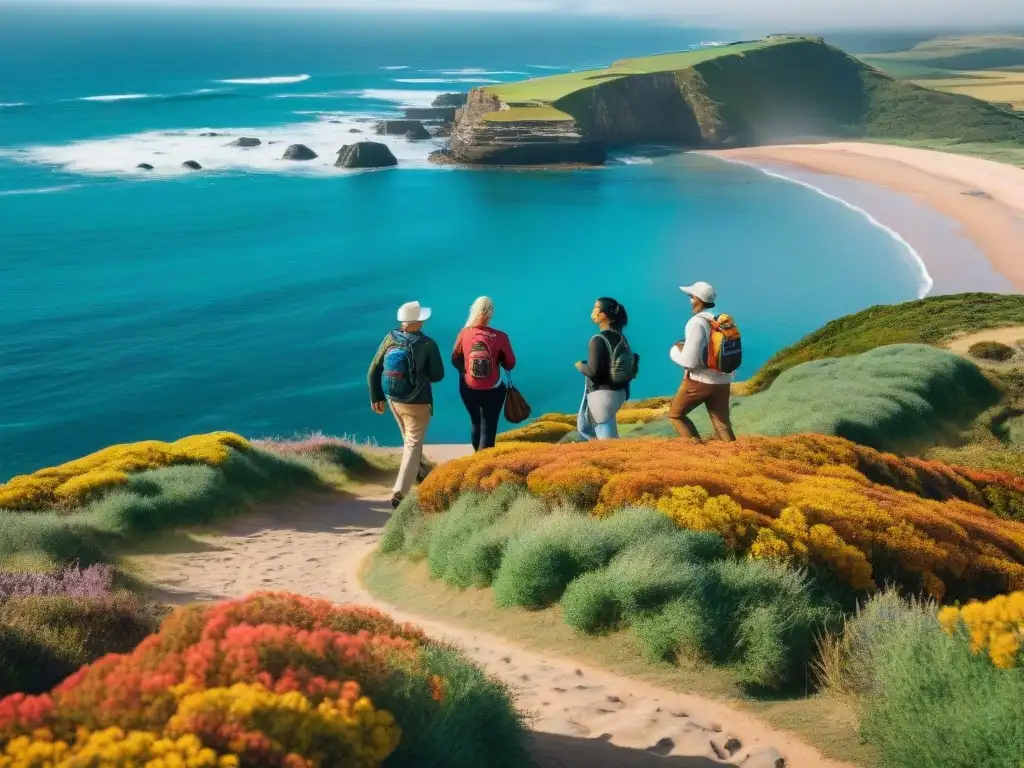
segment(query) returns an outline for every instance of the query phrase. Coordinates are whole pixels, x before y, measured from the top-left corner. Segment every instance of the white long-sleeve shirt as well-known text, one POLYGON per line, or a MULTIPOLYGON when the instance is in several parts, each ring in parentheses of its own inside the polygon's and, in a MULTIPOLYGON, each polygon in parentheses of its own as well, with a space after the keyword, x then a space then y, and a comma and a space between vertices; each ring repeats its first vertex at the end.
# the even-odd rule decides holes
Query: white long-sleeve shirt
POLYGON ((714 385, 727 384, 733 382, 733 374, 714 371, 707 368, 706 361, 707 349, 709 341, 710 327, 709 321, 714 319, 714 315, 710 312, 704 311, 693 316, 687 323, 685 329, 685 342, 676 362, 688 371, 690 379, 697 382, 714 385))

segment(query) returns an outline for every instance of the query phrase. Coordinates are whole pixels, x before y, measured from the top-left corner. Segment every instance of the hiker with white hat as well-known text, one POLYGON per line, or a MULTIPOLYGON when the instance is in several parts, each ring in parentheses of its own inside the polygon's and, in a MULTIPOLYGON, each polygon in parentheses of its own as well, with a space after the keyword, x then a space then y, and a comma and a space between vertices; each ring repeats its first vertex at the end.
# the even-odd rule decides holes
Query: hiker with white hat
POLYGON ((431 316, 431 310, 414 301, 402 305, 396 314, 401 327, 388 333, 377 350, 368 372, 368 382, 372 410, 382 415, 389 404, 401 432, 404 445, 403 456, 391 499, 392 508, 396 508, 412 488, 414 481, 425 479, 426 471, 421 462, 426 432, 433 412, 432 383, 440 382, 444 376, 443 360, 436 342, 422 332, 423 323, 431 316))
POLYGON ((705 282, 697 282, 689 286, 680 286, 680 290, 689 296, 693 314, 686 324, 684 340, 671 348, 670 358, 685 369, 684 378, 670 406, 669 419, 680 436, 701 440, 700 435, 688 414, 702 404, 706 407, 718 439, 725 441, 735 440, 730 418, 730 395, 733 372, 739 367, 741 352, 739 332, 728 315, 715 316, 710 310, 715 306, 717 296, 713 287, 705 282))

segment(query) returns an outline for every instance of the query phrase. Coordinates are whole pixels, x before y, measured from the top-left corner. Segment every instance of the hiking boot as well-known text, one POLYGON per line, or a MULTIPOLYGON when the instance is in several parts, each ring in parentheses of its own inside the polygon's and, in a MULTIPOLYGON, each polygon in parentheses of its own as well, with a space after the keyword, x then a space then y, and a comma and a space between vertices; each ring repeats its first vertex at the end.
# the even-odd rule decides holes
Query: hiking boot
POLYGON ((401 503, 404 497, 400 492, 395 492, 391 499, 391 507, 394 511, 401 503))
POLYGON ((421 464, 417 473, 417 482, 422 483, 427 477, 432 470, 432 467, 421 463, 421 464))

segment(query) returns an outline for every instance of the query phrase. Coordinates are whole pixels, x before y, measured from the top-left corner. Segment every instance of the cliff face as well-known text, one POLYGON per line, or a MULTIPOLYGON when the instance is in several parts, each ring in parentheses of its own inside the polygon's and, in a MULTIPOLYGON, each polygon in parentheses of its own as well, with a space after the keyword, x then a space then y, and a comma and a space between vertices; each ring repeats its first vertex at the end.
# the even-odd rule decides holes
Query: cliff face
POLYGON ((965 141, 1010 141, 1024 145, 1024 120, 993 106, 967 97, 942 94, 895 80, 817 39, 789 39, 727 46, 717 54, 674 54, 627 60, 604 70, 573 73, 500 86, 474 89, 456 115, 450 156, 460 163, 527 164, 604 162, 604 147, 656 142, 691 148, 713 148, 826 138, 945 139, 965 141))
POLYGON ((530 110, 508 108, 495 96, 479 88, 471 91, 466 105, 457 111, 451 137, 448 159, 461 163, 487 165, 547 165, 570 164, 599 165, 605 161, 606 153, 602 142, 585 135, 576 121, 567 116, 563 119, 556 115, 545 119, 546 111, 538 111, 541 118, 533 117, 530 110))

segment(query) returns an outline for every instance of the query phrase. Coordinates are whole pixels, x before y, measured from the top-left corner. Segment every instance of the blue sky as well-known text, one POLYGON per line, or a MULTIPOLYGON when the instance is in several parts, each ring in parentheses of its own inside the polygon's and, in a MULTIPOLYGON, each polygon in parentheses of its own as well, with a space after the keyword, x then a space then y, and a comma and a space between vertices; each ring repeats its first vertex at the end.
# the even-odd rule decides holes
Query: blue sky
MULTIPOLYGON (((447 10, 452 11, 593 13, 602 15, 656 17, 697 24, 747 27, 765 25, 781 28, 804 29, 837 26, 909 26, 932 27, 951 25, 987 26, 994 29, 1004 26, 1024 27, 1024 0, 849 0, 61 0, 78 5, 93 3, 135 5, 200 5, 208 7, 215 5, 292 8, 299 6, 391 12, 405 10, 447 10)), ((35 4, 39 0, 21 0, 35 4)))

